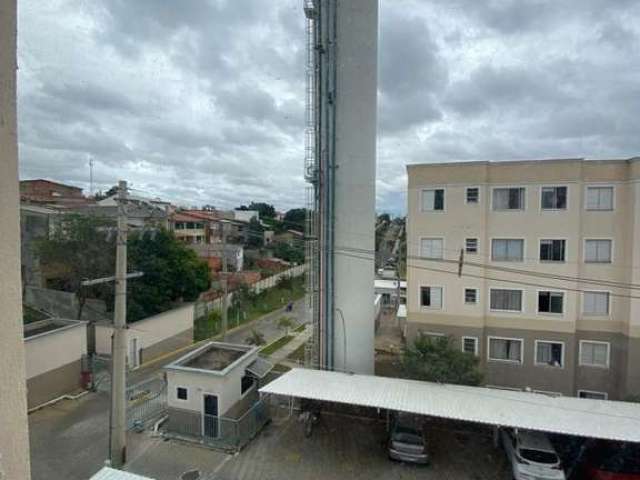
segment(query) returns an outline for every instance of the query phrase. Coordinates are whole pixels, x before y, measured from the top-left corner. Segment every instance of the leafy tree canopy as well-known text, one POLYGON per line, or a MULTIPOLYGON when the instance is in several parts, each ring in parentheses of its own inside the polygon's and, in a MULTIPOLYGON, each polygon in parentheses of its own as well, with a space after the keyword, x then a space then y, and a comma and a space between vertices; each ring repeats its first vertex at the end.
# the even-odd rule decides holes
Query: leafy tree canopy
POLYGON ((304 263, 305 259, 305 253, 304 248, 301 244, 291 245, 286 242, 279 242, 274 244, 273 249, 273 255, 277 258, 279 258, 288 262, 300 264, 304 263))
POLYGON ((144 271, 144 277, 128 282, 128 321, 132 322, 170 309, 176 301, 193 301, 209 287, 209 270, 207 264, 199 258, 196 253, 177 240, 170 231, 161 230, 153 233, 133 233, 128 242, 129 266, 130 271, 144 271))
POLYGON ((291 229, 295 229, 300 231, 304 228, 306 216, 306 208, 293 208, 295 209, 288 210, 285 214, 284 219, 283 219, 286 227, 291 229))
POLYGON ((407 347, 403 355, 402 364, 404 373, 408 378, 426 381, 467 385, 478 385, 482 383, 483 377, 479 369, 479 358, 472 354, 463 352, 453 346, 451 338, 446 336, 440 337, 419 336, 412 346, 407 347))
POLYGON ((249 210, 258 211, 261 218, 274 218, 276 214, 276 211, 274 206, 270 204, 263 202, 252 202, 247 206, 242 204, 237 210, 249 210))
POLYGON ((264 244, 264 235, 263 237, 264 228, 260 222, 260 221, 255 218, 252 218, 249 223, 248 229, 249 233, 247 241, 247 246, 255 248, 261 248, 264 244))

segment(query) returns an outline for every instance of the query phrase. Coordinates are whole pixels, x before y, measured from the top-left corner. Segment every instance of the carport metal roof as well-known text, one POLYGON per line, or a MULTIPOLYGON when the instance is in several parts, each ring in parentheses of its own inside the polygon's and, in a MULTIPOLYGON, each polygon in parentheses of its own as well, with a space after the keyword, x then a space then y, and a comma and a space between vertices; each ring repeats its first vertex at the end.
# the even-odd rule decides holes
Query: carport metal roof
POLYGON ((261 393, 356 405, 493 425, 613 440, 640 442, 640 405, 635 403, 549 396, 542 394, 416 381, 411 380, 305 369, 293 369, 260 389, 261 393))

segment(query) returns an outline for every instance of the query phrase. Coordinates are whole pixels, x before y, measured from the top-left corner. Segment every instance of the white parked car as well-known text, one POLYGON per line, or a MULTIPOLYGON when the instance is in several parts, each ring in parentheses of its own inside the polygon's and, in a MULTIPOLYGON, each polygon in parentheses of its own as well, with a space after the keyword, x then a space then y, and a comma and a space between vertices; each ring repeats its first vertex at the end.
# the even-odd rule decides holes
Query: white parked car
POLYGON ((565 480, 566 478, 559 458, 545 433, 529 431, 508 429, 501 429, 501 439, 504 449, 512 467, 513 476, 514 480, 565 480))

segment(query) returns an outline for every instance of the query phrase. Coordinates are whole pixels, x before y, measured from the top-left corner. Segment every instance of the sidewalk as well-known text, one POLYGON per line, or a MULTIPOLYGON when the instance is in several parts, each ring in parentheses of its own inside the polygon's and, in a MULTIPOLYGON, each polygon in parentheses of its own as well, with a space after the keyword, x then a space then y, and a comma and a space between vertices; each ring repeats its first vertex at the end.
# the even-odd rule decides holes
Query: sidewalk
POLYGON ((296 350, 310 339, 312 334, 312 330, 313 330, 311 325, 306 325, 306 329, 296 335, 293 339, 281 348, 268 357, 270 361, 275 364, 279 363, 283 361, 296 350))

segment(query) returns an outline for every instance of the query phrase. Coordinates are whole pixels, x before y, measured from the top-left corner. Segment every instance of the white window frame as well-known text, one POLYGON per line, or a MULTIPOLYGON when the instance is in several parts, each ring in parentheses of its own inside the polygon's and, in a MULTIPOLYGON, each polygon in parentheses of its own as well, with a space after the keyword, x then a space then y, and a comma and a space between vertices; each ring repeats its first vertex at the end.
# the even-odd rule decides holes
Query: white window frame
POLYGON ((473 354, 478 357, 479 351, 479 338, 474 336, 462 336, 461 339, 461 348, 462 352, 470 353, 471 352, 466 352, 464 348, 465 344, 465 340, 473 340, 474 342, 474 350, 473 354))
POLYGON ((610 317, 612 309, 612 292, 609 290, 593 290, 583 290, 581 297, 581 312, 580 312, 583 317, 593 317, 606 318, 610 317), (585 312, 585 293, 608 293, 608 310, 606 314, 602 314, 592 313, 585 312))
POLYGON ((445 213, 447 209, 447 191, 446 187, 442 186, 429 186, 431 187, 422 188, 420 192, 420 211, 423 213, 437 213, 435 214, 445 213), (443 210, 438 210, 434 209, 432 210, 428 210, 424 208, 424 192, 429 191, 434 191, 437 190, 443 190, 443 210))
POLYGON ((592 340, 580 340, 579 343, 578 362, 579 366, 592 367, 590 368, 610 369, 611 355, 611 342, 592 340), (607 361, 605 366, 601 365, 584 363, 582 361, 582 348, 585 343, 604 345, 606 345, 607 349, 607 361))
POLYGON ((434 310, 436 311, 444 309, 445 301, 445 289, 443 285, 420 285, 419 290, 419 304, 421 310, 426 311, 434 310), (441 307, 426 306, 422 305, 422 288, 441 288, 441 307))
POLYGON ((600 265, 609 265, 614 263, 614 255, 615 245, 614 238, 610 237, 584 237, 583 240, 583 263, 587 264, 600 265), (611 248, 610 249, 610 262, 602 262, 590 260, 586 260, 586 247, 587 241, 606 241, 610 241, 611 248))
POLYGON ((562 317, 565 315, 567 302, 567 296, 565 291, 556 289, 545 288, 541 288, 536 290, 536 314, 543 316, 562 317), (539 309, 539 296, 540 292, 558 293, 562 294, 562 313, 548 312, 541 312, 539 309))
POLYGON ((446 244, 445 237, 435 237, 429 236, 431 237, 420 237, 419 254, 420 257, 436 259, 444 259, 445 257, 445 252, 446 244), (442 244, 442 257, 427 257, 422 250, 422 246, 423 240, 441 240, 442 244))
POLYGON ((190 400, 190 390, 188 387, 181 385, 176 385, 175 388, 175 394, 174 396, 176 401, 181 402, 189 402, 190 400), (182 389, 186 390, 187 395, 187 399, 182 399, 178 397, 178 389, 182 389))
POLYGON ((551 368, 556 369, 564 369, 565 365, 565 358, 566 346, 564 341, 563 341, 537 339, 534 342, 534 365, 538 366, 551 368), (538 351, 538 343, 543 343, 558 344, 562 345, 561 365, 559 366, 550 365, 544 362, 539 362, 537 357, 538 351))
POLYGON ((466 255, 479 255, 480 251, 480 241, 478 237, 465 237, 464 250, 466 255), (476 252, 471 252, 467 251, 467 240, 475 240, 476 242, 476 252))
POLYGON ((498 212, 507 213, 511 212, 512 213, 525 212, 527 209, 527 187, 522 185, 508 185, 500 186, 496 185, 491 187, 490 198, 490 210, 493 212, 498 212), (493 194, 494 190, 499 189, 515 189, 513 188, 524 189, 523 198, 523 209, 495 209, 493 203, 493 194))
POLYGON ((481 201, 481 190, 479 186, 477 186, 471 185, 473 186, 469 186, 465 187, 465 193, 464 191, 465 199, 465 204, 468 205, 480 205, 481 201), (477 189, 478 193, 477 202, 468 202, 467 199, 467 191, 470 189, 477 189))
POLYGON ((569 202, 570 186, 566 184, 550 184, 548 185, 541 185, 539 188, 539 197, 540 201, 539 204, 539 208, 540 212, 564 212, 569 210, 569 202), (558 188, 561 187, 566 187, 566 205, 564 209, 554 208, 543 208, 542 201, 542 193, 544 188, 558 188))
POLYGON ((509 314, 518 313, 525 313, 526 293, 525 289, 517 288, 501 287, 495 286, 489 288, 488 293, 487 304, 490 312, 503 313, 511 313, 509 314), (518 291, 522 292, 521 299, 521 310, 513 310, 493 309, 491 306, 491 292, 494 290, 511 290, 518 291))
POLYGON ((524 350, 525 346, 523 338, 518 338, 495 336, 487 336, 487 361, 522 365, 524 360, 524 350), (521 355, 520 360, 499 359, 491 358, 490 355, 490 343, 492 339, 499 340, 519 341, 521 345, 520 351, 521 355))
POLYGON ((464 287, 463 290, 463 304, 468 305, 478 305, 480 299, 479 296, 479 288, 475 287, 464 287), (469 290, 474 290, 475 292, 475 302, 467 302, 466 299, 466 291, 469 290))
POLYGON ((612 212, 616 210, 616 185, 612 184, 586 184, 584 192, 584 207, 585 211, 592 212, 612 212), (587 208, 588 200, 588 192, 589 188, 612 188, 612 209, 591 209, 587 208))
POLYGON ((522 237, 490 237, 490 243, 489 258, 491 262, 502 263, 524 263, 527 259, 527 242, 526 238, 522 237), (496 240, 521 240, 523 243, 523 252, 522 260, 494 260, 493 255, 493 242, 496 240))
POLYGON ((590 390, 582 389, 578 389, 577 392, 577 397, 579 398, 591 400, 608 400, 608 393, 606 392, 590 390), (602 395, 604 398, 600 399, 591 399, 580 397, 580 393, 594 394, 598 395, 602 395))
POLYGON ((538 245, 537 256, 538 263, 543 264, 559 264, 557 265, 568 263, 569 251, 569 239, 565 237, 558 237, 547 236, 543 237, 539 237, 537 245, 538 245), (561 261, 555 260, 544 260, 540 258, 541 241, 559 241, 564 240, 565 244, 564 255, 565 259, 561 261))

